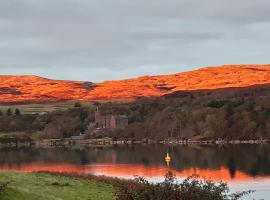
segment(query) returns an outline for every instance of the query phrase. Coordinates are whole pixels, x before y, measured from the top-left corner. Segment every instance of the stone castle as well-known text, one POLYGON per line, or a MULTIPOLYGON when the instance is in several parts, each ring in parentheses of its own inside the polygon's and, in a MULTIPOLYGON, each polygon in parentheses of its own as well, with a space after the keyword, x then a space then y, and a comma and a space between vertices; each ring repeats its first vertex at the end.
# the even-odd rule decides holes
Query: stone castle
POLYGON ((97 109, 95 112, 95 121, 89 124, 89 129, 114 129, 118 128, 122 129, 127 127, 128 123, 128 117, 125 115, 101 115, 97 107, 97 109))

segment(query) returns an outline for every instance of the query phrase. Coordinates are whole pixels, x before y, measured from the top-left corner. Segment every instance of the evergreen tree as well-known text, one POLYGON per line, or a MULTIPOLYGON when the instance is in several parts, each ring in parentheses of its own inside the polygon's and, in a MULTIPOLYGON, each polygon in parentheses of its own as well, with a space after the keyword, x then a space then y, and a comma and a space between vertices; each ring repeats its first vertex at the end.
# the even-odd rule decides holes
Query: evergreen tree
POLYGON ((76 107, 81 107, 81 103, 79 102, 76 102, 74 103, 74 107, 78 108, 76 107))
POLYGON ((6 115, 9 116, 13 115, 12 114, 12 112, 10 108, 6 111, 6 115))
POLYGON ((19 109, 15 109, 15 115, 20 116, 21 114, 20 110, 19 109))

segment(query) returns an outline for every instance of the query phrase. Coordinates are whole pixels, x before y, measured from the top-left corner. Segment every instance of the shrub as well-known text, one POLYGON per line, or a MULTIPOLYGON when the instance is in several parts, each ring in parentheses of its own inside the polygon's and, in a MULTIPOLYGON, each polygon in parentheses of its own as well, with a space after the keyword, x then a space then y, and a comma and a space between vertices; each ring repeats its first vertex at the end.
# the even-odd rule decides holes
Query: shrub
POLYGON ((124 184, 118 185, 117 200, 239 200, 244 196, 250 193, 252 191, 236 192, 238 193, 229 194, 229 189, 226 183, 221 182, 219 183, 215 183, 211 181, 205 180, 199 180, 198 177, 193 176, 186 179, 182 183, 177 182, 174 176, 170 172, 166 176, 164 181, 160 183, 150 183, 145 179, 141 177, 136 178, 134 182, 128 182, 124 184))
POLYGON ((15 115, 20 116, 21 114, 20 110, 19 109, 15 109, 15 115))
POLYGON ((6 190, 9 183, 7 182, 3 182, 2 184, 0 181, 0 200, 1 200, 1 196, 2 198, 6 190))
POLYGON ((74 105, 75 109, 76 108, 82 107, 80 102, 75 102, 74 105))
POLYGON ((215 108, 219 108, 223 107, 226 103, 226 101, 222 100, 216 101, 218 100, 212 100, 206 105, 209 107, 215 108))
POLYGON ((69 186, 71 185, 67 182, 62 182, 64 183, 58 182, 54 182, 50 184, 53 186, 69 186))
POLYGON ((10 108, 8 110, 7 108, 6 114, 7 116, 11 116, 12 114, 12 112, 10 108))
POLYGON ((197 176, 192 176, 186 179, 182 183, 177 182, 175 177, 170 172, 165 176, 165 180, 160 183, 151 183, 142 177, 138 177, 134 180, 128 180, 116 178, 102 176, 88 175, 90 174, 85 175, 73 173, 66 173, 48 172, 44 172, 50 174, 71 177, 80 179, 84 179, 101 182, 113 185, 116 189, 116 200, 241 200, 245 196, 249 194, 254 191, 248 191, 238 192, 230 194, 227 184, 222 182, 218 183, 214 183, 213 181, 204 180, 200 180, 197 176))

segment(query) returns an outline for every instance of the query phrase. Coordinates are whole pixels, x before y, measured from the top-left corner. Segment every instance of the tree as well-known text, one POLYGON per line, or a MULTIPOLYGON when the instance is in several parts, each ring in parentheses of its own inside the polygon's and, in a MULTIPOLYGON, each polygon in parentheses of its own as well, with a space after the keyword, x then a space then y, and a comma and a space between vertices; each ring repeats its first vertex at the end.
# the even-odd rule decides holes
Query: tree
POLYGON ((80 113, 80 121, 83 123, 88 116, 88 113, 84 110, 83 109, 80 113))
POLYGON ((0 116, 4 115, 3 114, 3 113, 0 109, 0 116))
POLYGON ((20 110, 19 109, 15 109, 15 115, 20 116, 21 114, 20 110))
POLYGON ((81 103, 79 102, 75 102, 74 104, 74 108, 75 106, 76 108, 81 107, 81 103))
POLYGON ((6 115, 9 116, 13 115, 12 114, 12 112, 10 108, 6 111, 6 115))

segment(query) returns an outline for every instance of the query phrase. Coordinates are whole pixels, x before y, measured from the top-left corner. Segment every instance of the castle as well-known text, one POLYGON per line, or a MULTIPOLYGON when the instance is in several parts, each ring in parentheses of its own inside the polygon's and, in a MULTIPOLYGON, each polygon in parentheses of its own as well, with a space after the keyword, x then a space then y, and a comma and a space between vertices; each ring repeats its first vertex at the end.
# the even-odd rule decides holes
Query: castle
POLYGON ((89 124, 89 129, 95 129, 99 128, 106 129, 114 129, 118 128, 122 129, 127 127, 128 123, 128 117, 125 115, 101 115, 97 107, 97 109, 95 112, 95 121, 89 124))

